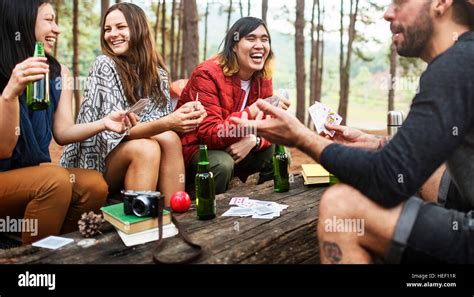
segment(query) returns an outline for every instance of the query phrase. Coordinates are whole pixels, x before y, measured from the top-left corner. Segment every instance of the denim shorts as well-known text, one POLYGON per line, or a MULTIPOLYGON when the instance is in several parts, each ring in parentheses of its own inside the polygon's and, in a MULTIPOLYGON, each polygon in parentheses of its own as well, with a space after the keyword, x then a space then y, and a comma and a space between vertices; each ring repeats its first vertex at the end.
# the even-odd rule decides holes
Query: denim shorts
POLYGON ((413 197, 406 201, 397 224, 391 244, 385 257, 385 263, 437 263, 474 264, 474 213, 462 197, 446 171, 441 181, 438 198, 438 204, 424 202, 419 197, 413 197))

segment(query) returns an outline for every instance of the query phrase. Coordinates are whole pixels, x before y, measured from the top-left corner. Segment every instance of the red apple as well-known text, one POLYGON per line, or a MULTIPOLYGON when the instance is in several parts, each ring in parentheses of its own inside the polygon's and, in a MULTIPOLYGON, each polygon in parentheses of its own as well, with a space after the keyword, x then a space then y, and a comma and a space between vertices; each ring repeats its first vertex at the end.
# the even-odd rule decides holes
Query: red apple
POLYGON ((185 212, 189 210, 191 202, 190 196, 185 192, 180 191, 182 192, 177 192, 172 195, 170 200, 170 204, 173 211, 176 212, 185 212))

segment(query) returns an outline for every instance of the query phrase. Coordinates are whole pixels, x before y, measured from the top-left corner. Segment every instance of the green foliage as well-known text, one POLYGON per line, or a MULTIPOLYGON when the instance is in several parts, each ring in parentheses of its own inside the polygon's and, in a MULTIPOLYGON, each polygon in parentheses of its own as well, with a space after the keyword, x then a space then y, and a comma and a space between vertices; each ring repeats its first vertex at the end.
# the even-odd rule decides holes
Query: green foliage
MULTIPOLYGON (((87 76, 90 69, 96 57, 101 54, 100 43, 100 14, 95 11, 95 1, 79 1, 79 56, 79 70, 81 76, 87 76)), ((58 41, 58 58, 59 62, 67 66, 72 72, 73 50, 72 25, 73 13, 72 1, 63 1, 59 11, 57 11, 59 18, 59 25, 61 32, 58 41)))

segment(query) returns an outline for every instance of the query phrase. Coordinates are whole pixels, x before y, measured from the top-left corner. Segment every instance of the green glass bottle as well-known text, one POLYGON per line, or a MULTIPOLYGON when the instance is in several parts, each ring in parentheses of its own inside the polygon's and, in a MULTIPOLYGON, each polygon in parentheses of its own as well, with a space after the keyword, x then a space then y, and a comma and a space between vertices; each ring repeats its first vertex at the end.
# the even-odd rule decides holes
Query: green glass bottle
MULTIPOLYGON (((49 73, 46 73, 43 78, 37 81, 29 83, 27 86, 27 105, 30 109, 34 111, 43 110, 48 108, 50 103, 49 84, 49 73)), ((34 57, 45 57, 44 46, 42 42, 36 42, 34 54, 34 57)))
POLYGON ((197 215, 200 220, 207 220, 215 218, 216 214, 215 186, 213 175, 214 174, 210 171, 210 167, 208 158, 207 145, 200 145, 200 160, 198 163, 197 172, 195 177, 196 197, 196 203, 197 215))
POLYGON ((289 191, 289 174, 288 169, 289 163, 288 156, 283 145, 276 145, 275 152, 273 157, 274 179, 274 191, 280 193, 289 191))
POLYGON ((329 183, 331 186, 337 184, 339 182, 338 178, 334 175, 330 173, 329 178, 329 183))

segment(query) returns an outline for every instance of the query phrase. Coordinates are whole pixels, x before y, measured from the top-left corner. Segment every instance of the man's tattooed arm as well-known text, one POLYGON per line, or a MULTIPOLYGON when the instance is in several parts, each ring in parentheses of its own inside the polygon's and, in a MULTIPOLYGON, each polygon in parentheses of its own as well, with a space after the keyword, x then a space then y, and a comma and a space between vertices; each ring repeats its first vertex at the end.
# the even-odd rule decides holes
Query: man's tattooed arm
POLYGON ((342 252, 340 248, 336 243, 324 241, 323 246, 324 256, 328 259, 331 264, 339 264, 342 259, 342 252))

